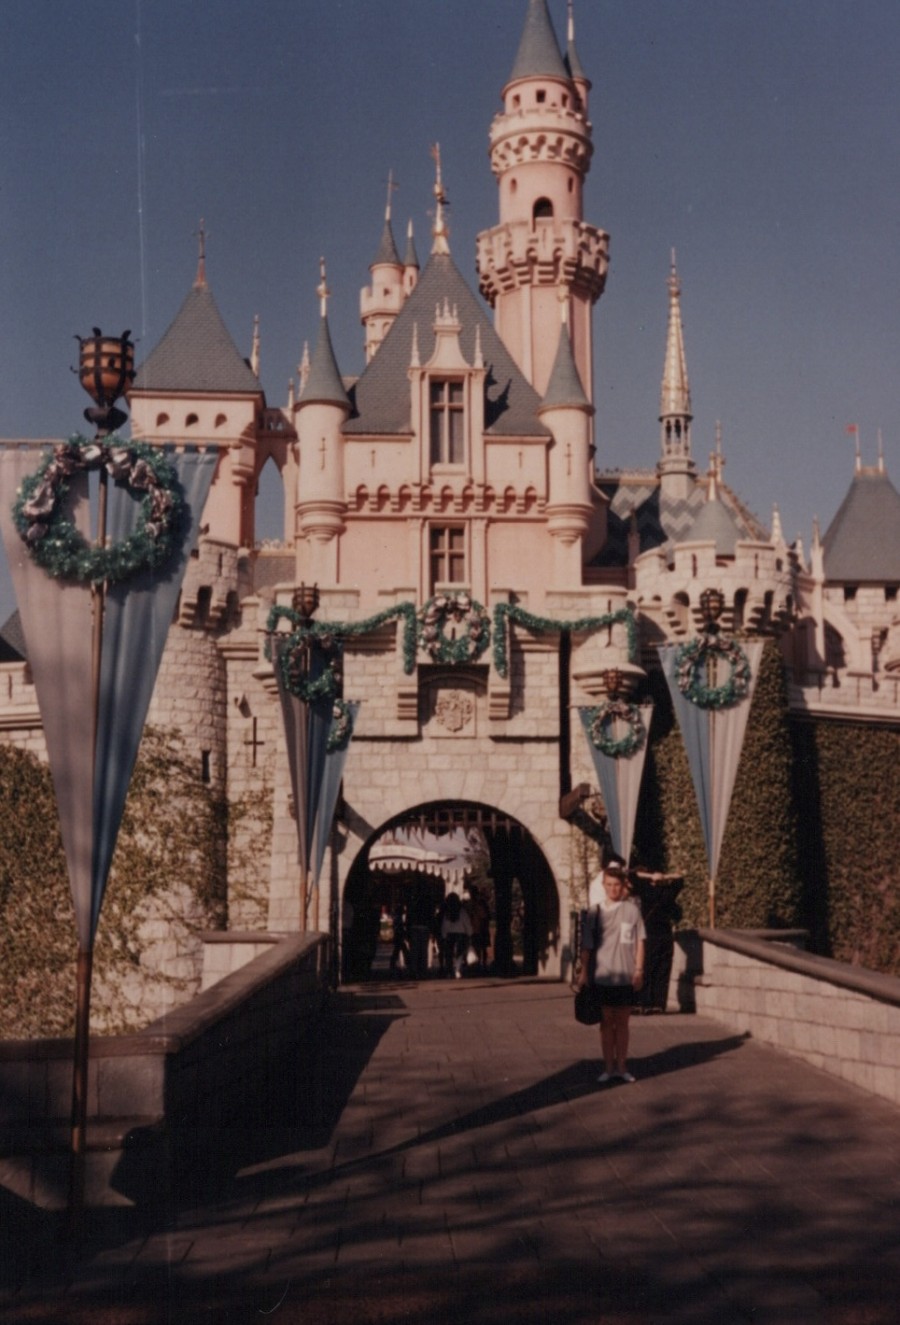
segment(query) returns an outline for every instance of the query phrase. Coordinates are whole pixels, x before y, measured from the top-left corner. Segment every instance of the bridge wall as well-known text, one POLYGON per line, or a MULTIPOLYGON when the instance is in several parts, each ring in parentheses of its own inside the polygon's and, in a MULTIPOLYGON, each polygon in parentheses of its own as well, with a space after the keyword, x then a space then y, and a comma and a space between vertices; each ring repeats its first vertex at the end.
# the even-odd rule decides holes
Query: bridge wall
MULTIPOLYGON (((322 933, 284 936, 236 970, 241 955, 216 952, 220 969, 225 958, 232 971, 195 998, 134 1035, 91 1038, 88 1084, 87 1204, 126 1204, 161 1198, 192 1168, 202 1168, 203 1150, 215 1147, 220 1133, 259 1113, 291 1067, 298 1072, 297 1116, 316 1103, 316 1026, 331 980, 331 944, 322 933)), ((0 1184, 41 1208, 64 1206, 68 1187, 73 1048, 70 1040, 0 1041, 0 1184)))
POLYGON ((679 935, 673 980, 680 1004, 723 1023, 900 1105, 900 979, 799 951, 785 934, 774 931, 747 933, 719 930, 702 930, 693 934, 679 935))

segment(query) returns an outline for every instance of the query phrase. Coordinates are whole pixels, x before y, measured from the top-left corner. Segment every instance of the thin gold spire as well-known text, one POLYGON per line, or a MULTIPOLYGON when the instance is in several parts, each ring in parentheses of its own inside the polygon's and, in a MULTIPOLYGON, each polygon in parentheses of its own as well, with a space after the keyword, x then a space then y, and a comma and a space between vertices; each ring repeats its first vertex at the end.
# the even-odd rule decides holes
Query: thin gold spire
POLYGON ((435 162, 436 172, 434 188, 434 194, 436 206, 432 231, 433 237, 432 254, 440 254, 449 255, 449 232, 444 215, 444 208, 450 204, 444 189, 442 181, 440 145, 435 143, 431 149, 431 155, 435 162))
POLYGON ((206 235, 203 218, 200 218, 198 231, 194 233, 198 240, 198 266, 194 284, 195 288, 206 288, 205 257, 206 235))
POLYGON ((320 258, 320 282, 317 288, 316 292, 320 300, 320 315, 323 319, 327 317, 327 304, 330 293, 326 279, 326 266, 324 256, 320 258))

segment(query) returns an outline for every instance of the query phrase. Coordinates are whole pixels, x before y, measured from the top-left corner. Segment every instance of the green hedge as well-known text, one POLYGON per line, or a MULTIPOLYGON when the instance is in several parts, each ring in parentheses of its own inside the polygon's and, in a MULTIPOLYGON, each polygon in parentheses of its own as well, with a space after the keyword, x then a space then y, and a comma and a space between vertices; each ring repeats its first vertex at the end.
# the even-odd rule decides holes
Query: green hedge
POLYGON ((820 721, 814 723, 798 722, 794 726, 795 771, 798 803, 801 807, 800 835, 805 917, 820 952, 876 970, 900 976, 900 730, 857 724, 820 721))

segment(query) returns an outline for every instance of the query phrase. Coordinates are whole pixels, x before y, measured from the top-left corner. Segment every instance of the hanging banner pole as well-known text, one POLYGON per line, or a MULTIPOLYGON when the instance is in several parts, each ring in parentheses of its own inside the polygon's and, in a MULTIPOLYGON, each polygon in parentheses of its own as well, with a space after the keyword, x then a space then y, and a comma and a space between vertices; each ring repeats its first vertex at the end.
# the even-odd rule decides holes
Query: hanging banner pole
MULTIPOLYGON (((90 1011, 93 958, 93 935, 87 948, 79 945, 77 964, 71 1131, 71 1162, 68 1216, 70 1235, 76 1236, 84 1204, 87 1139, 87 1102, 89 1077, 90 1011)), ((96 763, 100 705, 103 634, 106 584, 102 581, 92 585, 93 622, 92 627, 92 774, 96 769, 96 763)), ((101 468, 99 479, 97 546, 103 548, 106 541, 108 478, 106 470, 101 468)))

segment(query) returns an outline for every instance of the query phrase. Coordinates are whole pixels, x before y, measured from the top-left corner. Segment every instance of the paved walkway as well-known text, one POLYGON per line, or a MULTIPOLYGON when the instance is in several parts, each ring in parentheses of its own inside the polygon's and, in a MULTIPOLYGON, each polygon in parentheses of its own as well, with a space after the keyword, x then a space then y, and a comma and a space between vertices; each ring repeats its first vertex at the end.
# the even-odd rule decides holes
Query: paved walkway
POLYGON ((783 1325, 896 1325, 900 1311, 900 1115, 886 1104, 701 1018, 678 1015, 633 1019, 632 1056, 637 1085, 597 1086, 597 1033, 575 1024, 566 987, 528 982, 467 981, 367 986, 336 994, 324 1037, 323 1111, 318 1126, 297 1124, 310 1099, 286 1069, 283 1097, 239 1133, 219 1137, 219 1165, 196 1164, 176 1202, 93 1216, 78 1260, 48 1254, 46 1231, 31 1225, 17 1272, 7 1265, 7 1290, 33 1254, 28 1280, 0 1299, 0 1321, 124 1325, 264 1322, 332 1325, 467 1322, 471 1325, 654 1325, 658 1322, 783 1325))

